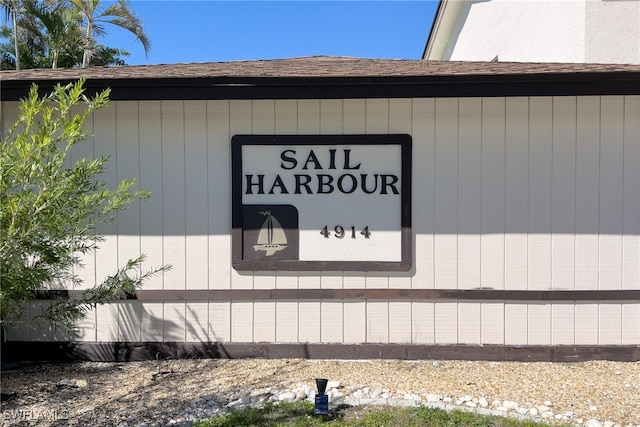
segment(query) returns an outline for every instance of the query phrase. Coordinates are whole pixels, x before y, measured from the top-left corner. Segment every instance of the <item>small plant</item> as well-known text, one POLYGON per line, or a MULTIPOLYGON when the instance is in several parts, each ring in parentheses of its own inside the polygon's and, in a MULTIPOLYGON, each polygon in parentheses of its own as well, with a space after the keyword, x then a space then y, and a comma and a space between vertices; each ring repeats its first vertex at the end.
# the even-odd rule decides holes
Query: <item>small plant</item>
MULTIPOLYGON (((114 190, 99 180, 109 159, 105 157, 93 159, 83 158, 72 160, 72 149, 90 138, 85 123, 93 112, 107 105, 109 89, 89 98, 84 93, 84 79, 63 86, 58 83, 51 94, 40 96, 37 86, 33 85, 27 98, 20 102, 20 114, 16 123, 0 140, 0 327, 12 326, 22 316, 25 304, 39 292, 57 288, 62 283, 68 288, 79 287, 83 282, 76 272, 82 265, 82 256, 95 250, 104 239, 97 226, 116 220, 116 214, 135 202, 149 197, 149 193, 136 188, 135 180, 122 180, 114 190)), ((167 265, 147 271, 141 271, 144 255, 129 260, 101 282, 69 298, 55 301, 41 316, 62 331, 73 333, 75 325, 94 305, 113 302, 136 290, 147 277, 171 268, 167 265)))

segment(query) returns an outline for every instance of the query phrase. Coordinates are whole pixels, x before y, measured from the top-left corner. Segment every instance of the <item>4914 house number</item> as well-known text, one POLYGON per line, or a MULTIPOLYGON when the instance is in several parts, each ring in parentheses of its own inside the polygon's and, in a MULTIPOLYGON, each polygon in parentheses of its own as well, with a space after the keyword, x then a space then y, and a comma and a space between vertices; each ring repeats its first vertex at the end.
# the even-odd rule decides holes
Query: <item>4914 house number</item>
MULTIPOLYGON (((333 228, 333 237, 340 239, 344 238, 347 234, 347 232, 343 226, 338 225, 333 228)), ((370 239, 371 233, 368 226, 366 226, 358 233, 366 239, 370 239)), ((326 239, 330 238, 332 234, 328 226, 324 226, 324 227, 320 232, 326 239)), ((353 240, 357 238, 356 233, 356 226, 350 226, 350 236, 353 240)))

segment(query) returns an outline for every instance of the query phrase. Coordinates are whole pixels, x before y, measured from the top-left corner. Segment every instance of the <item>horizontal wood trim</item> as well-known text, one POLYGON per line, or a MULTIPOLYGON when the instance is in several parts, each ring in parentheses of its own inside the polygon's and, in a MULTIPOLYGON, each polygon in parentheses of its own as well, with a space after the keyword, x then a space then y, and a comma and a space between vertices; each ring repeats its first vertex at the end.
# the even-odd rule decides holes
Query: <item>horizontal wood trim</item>
MULTIPOLYGON (((634 290, 581 290, 577 291, 561 290, 537 290, 533 291, 521 290, 473 289, 458 290, 448 289, 228 289, 188 290, 139 290, 134 294, 128 295, 125 299, 134 299, 143 301, 198 300, 204 301, 211 300, 335 300, 355 299, 376 300, 479 300, 486 301, 490 300, 501 301, 640 301, 640 289, 634 290)), ((34 293, 33 299, 45 300, 66 298, 81 291, 53 290, 34 293)))
POLYGON ((401 344, 315 344, 231 343, 199 342, 182 343, 134 342, 33 342, 10 341, 5 344, 3 351, 3 361, 58 361, 62 360, 117 361, 155 360, 169 358, 222 358, 227 359, 250 358, 268 358, 273 359, 288 358, 325 359, 379 359, 424 360, 436 359, 457 360, 573 362, 591 360, 640 361, 640 345, 616 346, 513 346, 491 345, 423 345, 401 344))

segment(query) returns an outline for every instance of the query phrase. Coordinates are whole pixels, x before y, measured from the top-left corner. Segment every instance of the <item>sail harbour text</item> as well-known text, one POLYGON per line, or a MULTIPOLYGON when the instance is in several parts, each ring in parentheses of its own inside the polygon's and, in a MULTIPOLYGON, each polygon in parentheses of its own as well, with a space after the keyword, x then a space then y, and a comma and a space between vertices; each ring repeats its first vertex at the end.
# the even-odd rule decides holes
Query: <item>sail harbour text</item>
POLYGON ((245 174, 245 194, 249 195, 256 194, 331 194, 335 192, 346 194, 361 192, 365 194, 398 195, 400 184, 398 176, 393 174, 377 173, 359 173, 362 169, 362 163, 352 161, 350 149, 344 149, 340 152, 335 149, 327 150, 326 156, 320 156, 312 149, 308 153, 300 155, 296 150, 288 149, 281 152, 280 157, 281 161, 280 168, 285 171, 291 171, 295 173, 279 173, 274 176, 267 176, 263 174, 245 174), (325 171, 341 170, 345 173, 339 175, 320 172, 325 171))

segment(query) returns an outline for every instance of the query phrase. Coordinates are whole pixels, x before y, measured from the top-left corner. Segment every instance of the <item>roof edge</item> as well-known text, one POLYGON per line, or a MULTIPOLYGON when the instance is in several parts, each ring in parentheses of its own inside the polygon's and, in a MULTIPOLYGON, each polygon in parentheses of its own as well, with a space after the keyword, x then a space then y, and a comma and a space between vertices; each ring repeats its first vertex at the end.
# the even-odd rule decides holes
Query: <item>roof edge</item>
MULTIPOLYGON (((155 100, 287 99, 330 99, 487 97, 612 95, 640 95, 640 69, 632 71, 621 71, 509 74, 438 75, 412 76, 336 77, 211 77, 165 78, 88 79, 85 84, 86 93, 90 95, 111 87, 110 100, 130 100, 134 101, 155 100)), ((23 80, 5 81, 0 87, 0 96, 3 101, 15 101, 25 97, 32 83, 37 83, 42 94, 48 92, 58 83, 66 83, 75 79, 60 80, 23 80)))
POLYGON ((464 0, 440 0, 427 42, 424 49, 422 59, 425 60, 443 60, 444 55, 448 47, 451 36, 456 27, 457 22, 465 2, 464 0))

